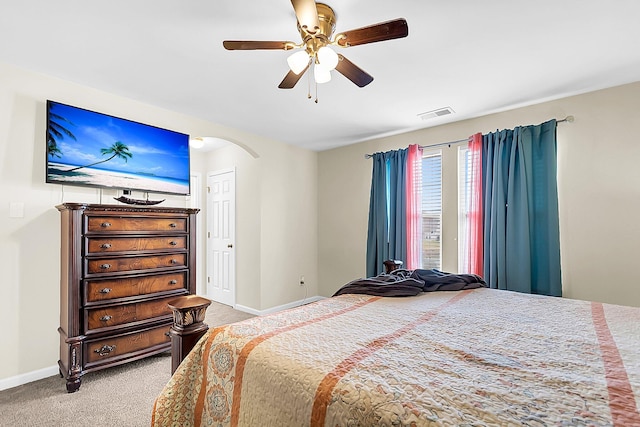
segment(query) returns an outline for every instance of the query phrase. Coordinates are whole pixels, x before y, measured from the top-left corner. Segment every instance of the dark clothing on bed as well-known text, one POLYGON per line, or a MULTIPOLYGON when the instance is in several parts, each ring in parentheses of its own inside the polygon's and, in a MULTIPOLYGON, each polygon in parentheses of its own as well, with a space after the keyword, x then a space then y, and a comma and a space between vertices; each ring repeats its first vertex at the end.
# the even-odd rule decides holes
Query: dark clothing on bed
POLYGON ((410 277, 415 278, 424 282, 424 292, 441 290, 442 291, 455 290, 472 289, 482 287, 486 287, 486 283, 480 276, 473 274, 456 274, 443 272, 435 269, 429 270, 417 269, 412 272, 410 277))
POLYGON ((365 294, 379 296, 413 296, 422 292, 424 286, 424 282, 414 278, 409 277, 406 270, 396 270, 389 274, 381 274, 377 276, 368 278, 360 278, 348 283, 339 289, 333 296, 344 294, 365 294))
POLYGON ((374 277, 357 279, 341 287, 333 296, 344 294, 364 294, 378 296, 413 296, 423 292, 436 291, 440 290, 445 291, 472 289, 486 286, 484 280, 479 276, 471 274, 455 274, 442 272, 438 270, 428 270, 420 269, 412 270, 399 269, 387 274, 381 274, 374 277))

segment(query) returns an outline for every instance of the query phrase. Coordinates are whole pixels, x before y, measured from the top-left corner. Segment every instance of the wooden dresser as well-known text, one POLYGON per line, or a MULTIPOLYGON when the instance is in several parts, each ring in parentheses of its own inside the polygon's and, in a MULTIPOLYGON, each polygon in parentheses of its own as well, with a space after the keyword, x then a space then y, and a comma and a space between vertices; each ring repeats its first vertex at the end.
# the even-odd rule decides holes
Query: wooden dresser
POLYGON ((169 350, 171 346, 169 332, 172 322, 172 312, 167 303, 178 296, 196 293, 195 262, 196 235, 195 230, 197 209, 65 203, 56 207, 61 212, 61 266, 60 335, 60 372, 66 379, 67 392, 79 390, 83 374, 135 360, 169 350))

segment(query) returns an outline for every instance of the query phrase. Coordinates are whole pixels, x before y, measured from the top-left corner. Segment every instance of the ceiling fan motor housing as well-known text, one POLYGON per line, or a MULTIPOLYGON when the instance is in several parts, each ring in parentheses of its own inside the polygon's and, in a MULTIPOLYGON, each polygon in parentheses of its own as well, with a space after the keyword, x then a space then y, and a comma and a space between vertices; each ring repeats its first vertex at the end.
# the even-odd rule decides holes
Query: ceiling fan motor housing
POLYGON ((307 53, 314 58, 319 49, 324 46, 330 44, 332 35, 335 30, 336 20, 336 15, 333 9, 329 6, 323 3, 316 3, 319 25, 319 29, 313 33, 305 28, 301 27, 299 21, 297 26, 306 48, 307 53))

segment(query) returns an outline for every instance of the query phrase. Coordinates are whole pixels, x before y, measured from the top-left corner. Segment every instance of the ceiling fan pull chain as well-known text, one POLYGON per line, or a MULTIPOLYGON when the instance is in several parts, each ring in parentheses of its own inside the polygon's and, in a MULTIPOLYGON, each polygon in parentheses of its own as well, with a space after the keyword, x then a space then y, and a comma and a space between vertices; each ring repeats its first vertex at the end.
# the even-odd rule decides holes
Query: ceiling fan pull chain
POLYGON ((308 99, 311 99, 312 95, 311 94, 311 81, 310 72, 307 72, 308 90, 308 99))
POLYGON ((316 105, 318 102, 318 85, 319 84, 315 83, 315 93, 316 91, 315 101, 316 105))

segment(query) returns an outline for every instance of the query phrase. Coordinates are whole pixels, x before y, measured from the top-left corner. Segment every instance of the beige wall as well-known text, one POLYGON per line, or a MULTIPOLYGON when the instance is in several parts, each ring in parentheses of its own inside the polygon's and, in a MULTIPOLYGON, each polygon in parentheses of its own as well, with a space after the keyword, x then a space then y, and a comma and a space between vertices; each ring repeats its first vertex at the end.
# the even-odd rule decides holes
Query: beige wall
MULTIPOLYGON (((317 153, 297 148, 215 124, 51 77, 29 72, 0 63, 0 192, 3 198, 0 208, 0 268, 4 275, 0 285, 0 322, 3 326, 2 349, 0 353, 0 387, 26 375, 52 375, 57 371, 59 310, 60 230, 59 215, 54 206, 63 202, 113 203, 117 192, 44 184, 46 99, 50 99, 198 136, 214 136, 226 139, 238 145, 217 153, 194 154, 191 170, 204 180, 198 199, 203 211, 200 215, 199 248, 203 248, 204 231, 206 173, 217 168, 235 167, 237 172, 238 303, 258 311, 300 300, 305 296, 297 283, 298 274, 306 274, 310 295, 317 295, 317 153), (9 211, 10 203, 23 203, 24 217, 10 218, 9 211), (286 222, 278 213, 287 209, 286 222)), ((164 206, 192 206, 193 198, 164 196, 164 206)), ((198 289, 204 289, 204 250, 198 256, 198 289)))
MULTIPOLYGON (((401 148, 413 143, 426 145, 458 140, 479 132, 485 133, 520 125, 537 124, 552 118, 561 119, 568 115, 575 115, 575 122, 558 124, 558 173, 562 270, 565 297, 629 305, 640 306, 640 297, 635 272, 640 245, 640 224, 636 216, 640 209, 640 145, 636 134, 640 116, 640 83, 627 85, 391 137, 366 142, 319 153, 319 275, 321 295, 330 295, 341 285, 364 274, 367 218, 372 161, 364 159, 363 154, 401 148)), ((455 225, 443 232, 444 270, 457 271, 455 225)), ((452 176, 444 176, 444 205, 451 206, 456 196, 452 176)), ((444 162, 450 162, 455 155, 455 149, 443 147, 444 162)), ((455 207, 443 216, 455 224, 455 207)))
POLYGON ((290 295, 296 295, 288 301, 301 300, 305 297, 305 289, 299 286, 299 277, 304 274, 308 296, 318 295, 317 262, 318 234, 317 191, 317 153, 312 153, 293 146, 282 144, 265 154, 263 160, 270 165, 268 173, 263 174, 262 188, 261 239, 263 247, 261 270, 261 281, 263 285, 261 289, 262 309, 283 304, 290 295), (287 247, 287 251, 277 250, 283 245, 287 247), (308 250, 312 257, 305 255, 308 250))

